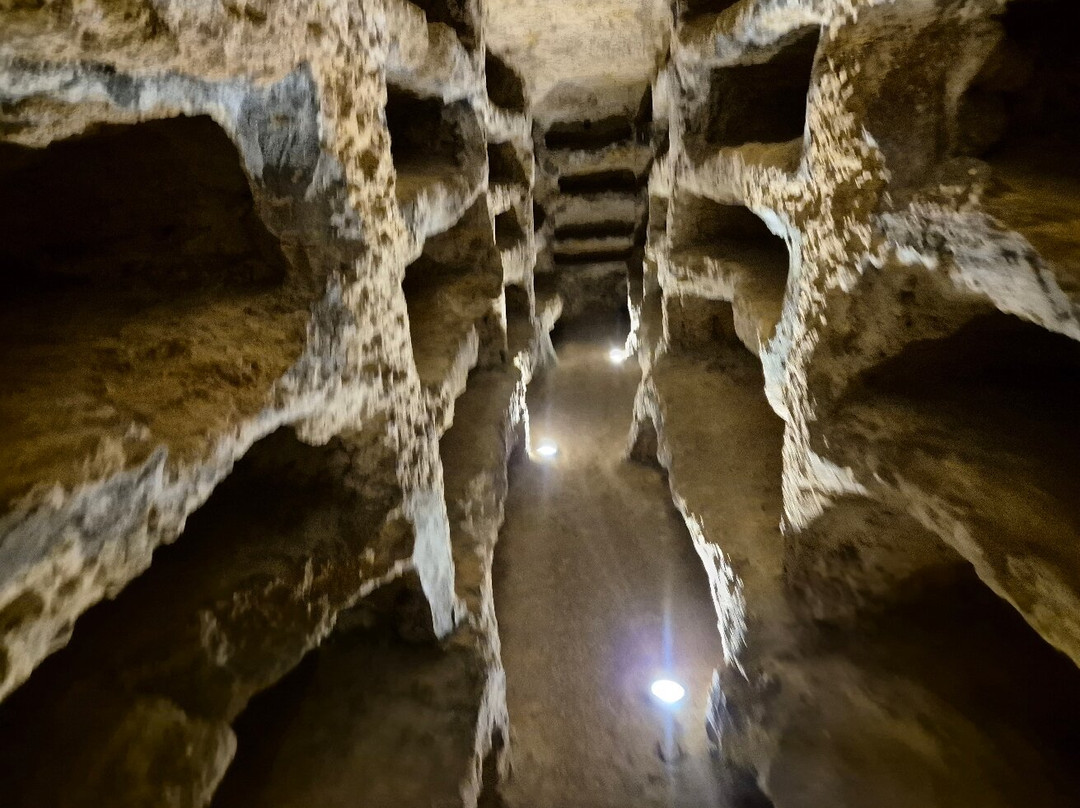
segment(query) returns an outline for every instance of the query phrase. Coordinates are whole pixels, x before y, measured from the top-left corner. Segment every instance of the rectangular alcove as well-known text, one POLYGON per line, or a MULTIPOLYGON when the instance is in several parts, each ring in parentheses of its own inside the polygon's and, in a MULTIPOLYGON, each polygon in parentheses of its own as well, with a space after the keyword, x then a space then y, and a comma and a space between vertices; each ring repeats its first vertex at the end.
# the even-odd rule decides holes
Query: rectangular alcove
POLYGON ((440 388, 459 368, 466 341, 474 330, 479 340, 479 365, 498 363, 505 353, 505 341, 499 309, 502 290, 502 267, 486 205, 482 199, 472 207, 453 228, 427 240, 422 255, 407 267, 403 287, 408 308, 409 326, 415 362, 422 384, 429 388, 440 388))
POLYGON ((549 149, 580 150, 597 150, 615 143, 631 140, 635 134, 631 120, 625 116, 611 116, 605 118, 594 120, 556 122, 550 125, 544 135, 545 146, 549 149))
POLYGON ((901 475, 907 488, 939 499, 968 529, 972 537, 957 548, 1017 604, 1018 610, 1046 632, 1062 631, 1054 644, 1076 650, 1076 638, 1069 628, 1043 615, 1047 609, 1080 598, 1080 515, 1075 484, 1080 475, 1080 429, 1075 418, 1075 403, 1080 393, 1080 343, 1004 313, 990 313, 975 318, 949 337, 911 342, 898 354, 865 373, 836 406, 835 413, 821 418, 821 435, 815 438, 815 450, 858 471, 871 451, 873 475, 889 479, 901 475), (1028 569, 1014 565, 1021 558, 1039 559, 1028 569), (926 459, 948 457, 946 464, 926 459))
POLYGON ((1080 6, 1067 0, 1018 0, 1009 4, 1000 19, 1005 35, 959 102, 954 152, 978 157, 991 165, 994 179, 983 199, 986 209, 1010 228, 1020 233, 1065 277, 1058 281, 1074 293, 1080 290, 1080 234, 1074 224, 1080 217, 1080 74, 1080 55, 1072 33, 1080 26, 1080 6))
POLYGON ((564 243, 555 245, 553 252, 553 262, 557 266, 592 265, 610 263, 623 263, 629 260, 633 253, 632 248, 594 249, 590 247, 583 249, 578 249, 564 243))
POLYGON ((815 27, 802 30, 788 37, 767 61, 716 68, 709 74, 709 90, 706 106, 688 124, 687 141, 697 149, 736 147, 749 143, 784 143, 804 137, 807 101, 820 31, 815 27))
POLYGON ((528 173, 513 144, 508 142, 489 143, 487 147, 487 154, 489 178, 489 186, 515 186, 527 188, 529 181, 528 173))
POLYGON ((659 239, 667 234, 669 201, 669 197, 654 194, 650 194, 648 204, 647 220, 648 224, 648 235, 651 240, 659 239))
POLYGON ((515 284, 505 286, 504 294, 509 353, 513 355, 528 348, 534 333, 533 313, 528 290, 522 286, 515 284))
POLYGON ((513 69, 508 65, 506 61, 488 50, 485 57, 485 70, 487 94, 492 103, 502 109, 512 112, 524 114, 527 108, 527 100, 523 81, 513 69))
POLYGON ((670 350, 677 354, 709 356, 717 354, 734 347, 739 347, 738 336, 735 329, 733 309, 731 302, 687 295, 663 294, 663 315, 665 336, 670 350))
POLYGON ((742 1, 740 0, 677 0, 676 5, 680 20, 687 22, 703 17, 717 15, 742 1))
POLYGON ((83 479, 86 462, 101 445, 121 445, 129 460, 140 462, 157 446, 166 445, 174 459, 201 457, 215 436, 263 409, 272 386, 302 354, 311 304, 320 291, 294 273, 277 240, 261 221, 240 155, 224 131, 208 117, 180 117, 125 126, 101 126, 87 134, 39 149, 0 144, 0 215, 6 223, 0 262, 10 284, 0 304, 0 363, 5 381, 0 403, 0 465, 4 470, 0 497, 6 504, 41 482, 72 485, 83 479))
POLYGON ((478 8, 472 0, 410 0, 411 4, 422 9, 429 24, 444 24, 453 29, 464 47, 470 51, 476 50, 478 42, 478 8))
POLYGON ((526 239, 526 234, 516 211, 512 208, 496 216, 494 221, 496 244, 500 251, 510 250, 523 245, 526 239))
POLYGON ((254 695, 276 683, 321 639, 337 613, 413 556, 413 545, 406 525, 386 530, 388 516, 402 506, 395 452, 380 430, 333 439, 320 446, 307 445, 287 426, 256 442, 200 508, 191 515, 176 542, 156 549, 151 567, 111 600, 102 601, 79 617, 69 644, 49 658, 0 707, 0 785, 8 808, 36 808, 47 805, 166 805, 179 793, 198 794, 214 781, 230 752, 229 738, 221 734, 254 695))
POLYGON ((487 679, 494 673, 477 644, 462 641, 443 644, 402 635, 393 625, 397 611, 424 607, 398 601, 372 610, 364 609, 371 600, 391 601, 382 590, 361 603, 345 626, 339 626, 323 645, 274 688, 257 697, 236 723, 237 755, 211 804, 212 808, 294 808, 364 806, 375 808, 429 808, 436 805, 462 805, 462 791, 481 786, 474 782, 478 740, 485 729, 487 679))
POLYGON ((758 341, 767 341, 780 319, 789 271, 790 258, 786 242, 772 232, 760 217, 744 205, 720 203, 710 199, 680 192, 676 194, 673 203, 670 261, 679 280, 700 293, 735 301, 741 316, 748 315, 753 324, 746 335, 754 351, 758 343, 749 332, 756 332, 758 341))
POLYGON ((554 230, 554 237, 559 240, 582 239, 633 238, 637 229, 637 225, 634 221, 622 220, 606 220, 593 222, 575 222, 559 225, 554 230))
MULTIPOLYGON (((1019 460, 1014 469, 1033 488, 1056 497, 1073 524, 1073 534, 1080 525, 1080 512, 1075 495, 1075 480, 1080 478, 1080 427, 1073 416, 1075 402, 1080 396, 1080 343, 1008 314, 994 313, 978 317, 947 338, 912 342, 899 354, 864 374, 850 396, 865 402, 889 402, 909 410, 916 417, 941 424, 951 439, 955 454, 989 459, 996 453, 1019 460)), ((1070 556, 1080 553, 1080 547, 1068 541, 1058 551, 1068 548, 1070 556)), ((1007 470, 986 468, 988 478, 998 477, 1007 470)), ((1067 533, 1061 532, 1053 540, 1060 544, 1067 533)), ((932 440, 937 431, 927 431, 926 437, 932 440)))
POLYGON ((399 205, 404 209, 412 205, 421 194, 431 194, 439 189, 452 196, 466 196, 482 181, 483 163, 483 134, 475 114, 466 101, 447 105, 437 98, 425 98, 393 86, 387 87, 386 121, 390 136, 392 158, 397 176, 395 190, 399 205))
POLYGON ((560 193, 565 194, 626 193, 635 193, 641 190, 647 181, 647 177, 640 178, 632 171, 628 169, 617 169, 564 175, 558 177, 558 188, 560 193))

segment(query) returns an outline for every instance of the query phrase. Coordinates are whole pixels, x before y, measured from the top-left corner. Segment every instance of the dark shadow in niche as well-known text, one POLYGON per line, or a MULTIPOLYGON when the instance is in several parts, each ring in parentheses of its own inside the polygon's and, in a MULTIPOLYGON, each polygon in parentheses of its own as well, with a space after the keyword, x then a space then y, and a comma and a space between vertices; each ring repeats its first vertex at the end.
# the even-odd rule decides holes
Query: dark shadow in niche
POLYGON ((6 502, 41 478, 70 483, 81 477, 81 461, 100 440, 129 440, 124 453, 135 462, 151 447, 123 437, 135 423, 180 456, 200 451, 207 437, 239 416, 253 415, 264 406, 269 388, 301 354, 315 280, 299 278, 260 218, 239 153, 225 133, 209 117, 180 117, 126 126, 101 126, 86 134, 39 150, 0 144, 0 212, 7 226, 0 250, 0 270, 8 278, 8 290, 0 304, 0 363, 6 386, 0 401, 0 466, 5 470, 0 499, 6 502))
POLYGON ((1063 500, 1075 504, 1074 481, 1080 477, 1080 425, 1074 417, 1075 402, 1080 398, 1080 343, 1009 315, 994 312, 975 319, 948 338, 910 343, 902 353, 867 372, 851 395, 902 401, 945 421, 953 420, 961 433, 981 436, 980 444, 1018 453, 1029 460, 1030 471, 1041 471, 1045 491, 1056 491, 1063 500))
POLYGON ((714 148, 742 146, 747 143, 782 143, 804 137, 807 101, 820 30, 815 27, 800 31, 790 36, 771 58, 759 64, 748 64, 714 69, 711 74, 708 103, 704 121, 693 122, 692 132, 714 148))
POLYGON ((647 176, 639 179, 633 171, 626 169, 618 169, 560 176, 558 180, 558 188, 560 193, 566 194, 619 193, 633 193, 639 191, 647 181, 647 176))
POLYGON ((670 349, 678 354, 710 356, 732 346, 741 347, 735 328, 733 308, 730 301, 714 300, 686 295, 664 297, 665 318, 670 349))
POLYGON ((426 387, 437 387, 445 380, 457 361, 462 342, 473 328, 477 329, 480 341, 479 363, 483 366, 500 362, 506 348, 497 305, 502 291, 502 266, 485 201, 482 197, 453 228, 426 241, 422 255, 406 268, 403 288, 408 309, 409 325, 414 358, 421 381, 426 387))
POLYGON ((946 503, 957 502, 979 542, 981 561, 1033 620, 1039 621, 1038 583, 1045 575, 1070 598, 1080 591, 1080 507, 1076 494, 1076 480, 1080 478, 1080 425, 1075 417, 1075 403, 1080 395, 1080 343, 1003 313, 989 313, 973 320, 949 337, 911 343, 899 354, 864 374, 831 414, 822 417, 818 449, 827 441, 840 462, 858 462, 852 447, 870 437, 878 466, 901 476, 913 488, 929 491, 946 503), (1017 563, 1026 558, 1039 559, 1029 578, 1017 572, 1017 563))
POLYGON ((631 121, 624 116, 611 116, 604 119, 553 123, 544 134, 545 145, 550 149, 583 150, 596 150, 615 143, 630 140, 634 133, 631 121))
POLYGON ((472 156, 468 141, 474 136, 480 136, 479 128, 468 121, 472 114, 465 102, 446 105, 438 98, 422 98, 408 91, 389 85, 387 91, 386 119, 391 141, 391 154, 397 175, 395 193, 400 206, 408 205, 426 188, 437 185, 456 186, 473 174, 473 160, 478 163, 483 159, 481 155, 472 156), (475 132, 466 131, 475 128, 475 132))
POLYGON ((533 226, 534 232, 539 232, 543 227, 547 218, 546 210, 538 203, 534 200, 532 204, 533 212, 533 226))
POLYGON ((506 142, 500 143, 489 143, 487 149, 489 177, 489 185, 509 185, 524 186, 528 185, 528 176, 513 144, 506 142))
MULTIPOLYGON (((695 252, 734 264, 747 274, 768 278, 782 289, 786 281, 789 267, 789 255, 786 242, 770 230, 763 220, 747 207, 739 204, 727 204, 683 192, 676 195, 671 239, 673 252, 689 251, 695 252)), ((657 218, 666 221, 667 201, 654 197, 657 203, 657 218)))
POLYGON ((501 796, 499 792, 500 780, 498 768, 498 759, 502 752, 505 743, 500 732, 496 732, 492 742, 492 748, 484 760, 482 768, 482 790, 478 798, 477 808, 509 808, 508 804, 501 796))
POLYGON ((554 231, 555 239, 592 239, 633 236, 638 227, 634 221, 617 220, 595 222, 573 223, 557 226, 554 231))
POLYGON ((559 266, 596 264, 618 262, 625 262, 633 255, 633 250, 626 248, 621 249, 573 251, 561 251, 557 248, 553 253, 553 262, 559 266))
POLYGON ((951 776, 963 780, 966 764, 977 774, 976 761, 988 751, 1001 756, 1000 776, 995 784, 1010 805, 1033 799, 1037 805, 1072 806, 1080 789, 1080 673, 1066 656, 1047 644, 1008 603, 995 595, 976 575, 970 565, 961 564, 923 580, 921 586, 883 610, 866 610, 854 627, 836 631, 823 629, 824 653, 849 659, 862 669, 889 680, 899 678, 924 688, 966 719, 986 741, 986 750, 955 749, 959 765, 951 776))
POLYGON ((512 249, 525 241, 526 235, 515 210, 511 209, 496 216, 494 220, 496 243, 500 250, 512 249))
POLYGON ((508 343, 510 355, 514 355, 519 351, 527 349, 533 335, 533 324, 529 296, 527 291, 524 287, 514 284, 505 287, 505 301, 508 343))
POLYGON ((718 274, 727 278, 735 299, 754 315, 759 333, 756 338, 746 334, 747 339, 770 339, 781 316, 789 272, 790 259, 786 241, 771 232, 763 220, 747 207, 736 204, 726 204, 680 192, 676 196, 671 236, 673 264, 679 273, 689 276, 701 273, 701 278, 718 274))
POLYGON ((173 544, 156 549, 151 567, 111 600, 99 603, 78 619, 69 645, 48 659, 0 708, 0 739, 6 752, 0 761, 0 778, 7 805, 29 808, 44 805, 118 805, 140 793, 148 804, 162 804, 170 788, 179 793, 200 787, 217 766, 222 747, 208 741, 205 731, 233 720, 251 697, 273 684, 299 662, 337 610, 351 606, 368 576, 384 575, 393 564, 412 555, 409 531, 388 529, 387 515, 402 503, 393 454, 379 431, 314 447, 299 441, 292 429, 282 428, 254 444, 201 508, 189 517, 183 533, 173 544))
POLYGON ((679 16, 683 21, 688 21, 705 16, 718 14, 735 5, 742 0, 677 0, 676 4, 679 16))
POLYGON ((1080 54, 1073 33, 1080 28, 1080 6, 1068 0, 1016 0, 1008 5, 1000 19, 1005 35, 962 98, 958 110, 954 153, 979 157, 991 165, 995 182, 989 188, 983 203, 993 215, 1029 239, 1041 255, 1069 273, 1057 280, 1072 293, 1080 293, 1080 235, 1073 224, 1080 218, 1080 74, 1080 54))
POLYGON ((422 9, 429 23, 439 23, 447 25, 454 30, 466 49, 470 51, 474 50, 477 45, 476 17, 478 13, 472 0, 408 0, 414 5, 422 9))
POLYGON ((213 800, 212 808, 344 808, 360 805, 376 808, 420 808, 453 803, 471 770, 483 696, 485 665, 480 653, 467 645, 412 641, 391 628, 393 614, 368 611, 363 601, 345 627, 340 627, 290 675, 252 701, 236 722, 237 754, 213 800))
POLYGON ((524 113, 527 107, 527 102, 523 82, 517 74, 503 59, 487 50, 485 60, 486 82, 488 97, 497 106, 510 111, 524 113))

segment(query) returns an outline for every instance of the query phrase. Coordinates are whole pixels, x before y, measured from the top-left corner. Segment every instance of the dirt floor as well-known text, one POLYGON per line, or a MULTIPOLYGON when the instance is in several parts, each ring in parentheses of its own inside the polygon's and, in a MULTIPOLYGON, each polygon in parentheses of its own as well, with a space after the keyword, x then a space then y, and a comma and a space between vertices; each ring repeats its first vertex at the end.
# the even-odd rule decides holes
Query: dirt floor
POLYGON ((557 345, 560 363, 534 382, 529 397, 533 447, 553 439, 560 450, 554 459, 520 457, 512 468, 506 520, 495 555, 494 584, 512 727, 513 773, 501 791, 509 808, 633 808, 640 806, 721 806, 705 736, 704 719, 712 669, 723 658, 706 576, 683 524, 673 507, 662 471, 630 462, 623 457, 639 370, 632 359, 617 367, 609 362, 608 351, 620 343, 615 338, 576 335, 557 345), (662 675, 684 684, 688 695, 677 708, 661 707, 648 693, 651 682, 662 675))

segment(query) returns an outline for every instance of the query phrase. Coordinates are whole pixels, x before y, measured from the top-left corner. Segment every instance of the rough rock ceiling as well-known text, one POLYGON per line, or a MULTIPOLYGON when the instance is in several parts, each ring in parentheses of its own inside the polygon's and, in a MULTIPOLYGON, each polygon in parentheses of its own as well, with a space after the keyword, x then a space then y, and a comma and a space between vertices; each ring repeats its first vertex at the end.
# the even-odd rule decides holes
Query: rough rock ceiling
POLYGON ((660 55, 664 52, 670 29, 670 5, 662 0, 602 0, 596 3, 577 0, 493 0, 487 4, 487 40, 489 48, 510 60, 527 79, 537 121, 544 124, 553 120, 587 117, 600 117, 636 107, 647 83, 655 73, 660 55))

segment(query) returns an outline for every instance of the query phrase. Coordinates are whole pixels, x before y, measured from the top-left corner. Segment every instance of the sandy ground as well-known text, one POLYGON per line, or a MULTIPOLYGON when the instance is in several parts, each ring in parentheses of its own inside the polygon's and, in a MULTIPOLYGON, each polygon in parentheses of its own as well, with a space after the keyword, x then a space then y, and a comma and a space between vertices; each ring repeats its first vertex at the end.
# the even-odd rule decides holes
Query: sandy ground
POLYGON ((616 368, 606 356, 614 341, 576 339, 559 347, 560 363, 533 384, 529 400, 534 448, 543 438, 557 441, 560 452, 554 460, 521 457, 512 468, 506 520, 495 556, 494 586, 507 678, 512 731, 513 774, 502 791, 509 808, 634 808, 638 806, 720 806, 706 742, 704 716, 712 670, 722 655, 705 573, 671 501, 662 472, 622 459, 639 370, 632 360, 616 368), (663 673, 685 685, 688 695, 678 708, 661 707, 649 694, 650 683, 663 673))

